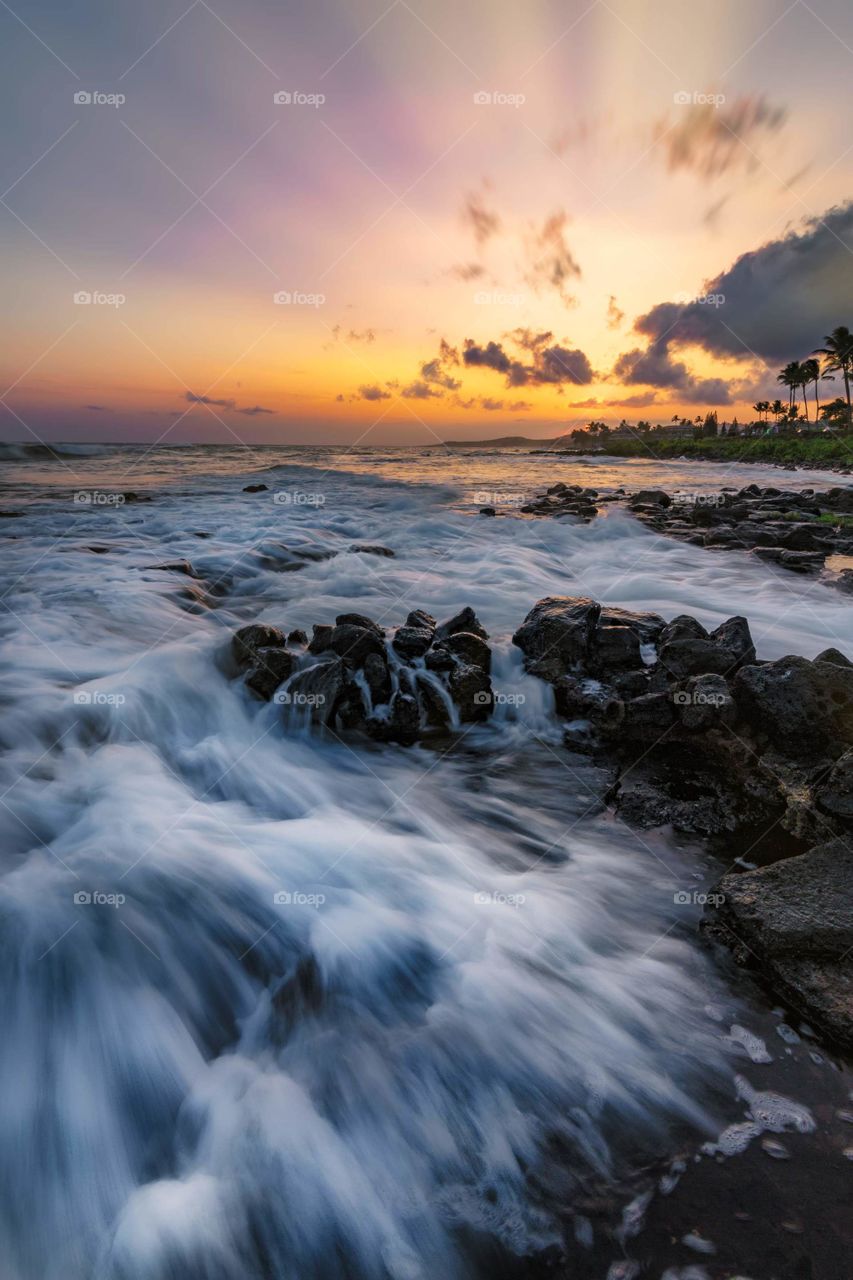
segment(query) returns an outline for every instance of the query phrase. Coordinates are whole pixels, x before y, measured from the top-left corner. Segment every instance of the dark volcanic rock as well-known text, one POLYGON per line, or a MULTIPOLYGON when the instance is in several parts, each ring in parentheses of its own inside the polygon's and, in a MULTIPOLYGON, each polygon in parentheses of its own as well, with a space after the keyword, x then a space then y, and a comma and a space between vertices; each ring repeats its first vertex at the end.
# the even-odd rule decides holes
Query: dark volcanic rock
POLYGON ((435 618, 425 610, 417 609, 410 612, 406 619, 405 626, 427 630, 434 634, 436 629, 437 623, 435 618))
POLYGON ((285 634, 277 627, 261 624, 252 624, 238 630, 232 640, 232 653, 239 666, 249 666, 254 664, 259 650, 273 648, 285 648, 285 634))
POLYGON ((658 638, 658 644, 662 646, 675 641, 690 639, 700 639, 705 640, 709 639, 709 634, 698 620, 689 615, 678 615, 663 627, 658 638))
POLYGON ((702 674, 688 680, 685 689, 674 695, 674 700, 682 726, 689 731, 702 732, 732 724, 736 717, 736 706, 724 677, 718 674, 702 674))
POLYGON ((657 489, 640 490, 631 497, 629 505, 633 507, 635 505, 654 505, 666 508, 670 506, 672 501, 670 497, 665 491, 657 489))
POLYGON ((458 657, 463 663, 480 668, 488 674, 491 670, 491 651, 488 645, 479 635, 468 632, 456 632, 445 639, 443 643, 443 649, 458 657))
POLYGON ((848 668, 853 667, 853 663, 843 654, 837 648, 831 647, 818 654, 814 660, 816 662, 828 662, 832 664, 848 668))
POLYGON ((844 839, 836 839, 807 852, 749 873, 725 875, 718 886, 723 901, 706 922, 707 929, 730 946, 740 964, 758 964, 775 989, 831 1038, 848 1047, 853 1046, 853 849, 844 839))
POLYGON ((455 668, 450 674, 448 684, 451 695, 458 708, 461 723, 468 723, 486 720, 492 714, 493 698, 489 676, 482 668, 463 665, 455 668))
POLYGON ((845 824, 853 823, 853 750, 848 750, 836 762, 827 780, 816 789, 816 800, 821 810, 839 819, 845 824))
POLYGON ((147 566, 145 567, 155 570, 168 571, 180 573, 197 579, 198 575, 189 560, 182 559, 177 561, 147 566))
POLYGON ((348 683, 345 663, 339 658, 332 658, 327 661, 321 661, 297 673, 292 677, 286 690, 278 692, 275 696, 285 710, 292 709, 298 711, 305 708, 310 709, 311 719, 318 723, 331 724, 348 683))
POLYGON ((636 633, 641 643, 656 643, 665 625, 664 619, 652 612, 632 611, 606 604, 601 606, 598 622, 601 627, 628 627, 636 633))
POLYGON ((436 628, 436 640, 443 640, 452 635, 462 632, 467 632, 479 636, 484 640, 488 639, 488 634, 477 618, 473 610, 469 607, 465 607, 459 613, 436 628))
POLYGON ((374 740, 384 742, 395 742, 401 745, 413 745, 419 736, 420 722, 420 711, 417 699, 412 695, 398 690, 392 697, 388 718, 372 717, 366 723, 367 732, 374 740))
POLYGON ((350 612, 343 614, 337 616, 335 620, 336 626, 342 626, 351 625, 365 629, 372 632, 380 638, 384 640, 384 631, 375 621, 364 615, 350 612))
POLYGON ((620 731, 633 740, 645 743, 654 743, 663 737, 676 723, 676 712, 672 696, 668 693, 649 693, 626 703, 624 718, 620 731))
POLYGON ((678 680, 694 675, 709 673, 723 674, 733 671, 736 665, 736 659, 733 652, 716 644, 712 640, 694 639, 678 639, 662 645, 659 651, 659 661, 678 680))
POLYGON ((826 662, 811 662, 798 656, 788 656, 773 662, 742 667, 736 674, 732 687, 741 715, 753 731, 766 736, 773 746, 792 759, 799 759, 853 744, 853 669, 826 662))
POLYGON ((378 544, 352 544, 349 549, 352 552, 389 558, 397 555, 393 550, 378 544))
POLYGON ((269 701, 280 684, 292 674, 296 660, 294 655, 286 649, 276 648, 262 648, 257 651, 255 658, 256 664, 247 677, 245 684, 264 700, 269 701))
POLYGON ((308 636, 302 629, 294 629, 287 635, 287 642, 290 644, 294 644, 304 646, 308 646, 308 636))
POLYGON ((523 650, 528 668, 535 665, 537 672, 548 678, 555 678, 587 660, 592 639, 602 606, 588 597, 559 597, 547 597, 537 602, 513 637, 513 643, 523 650))
POLYGON ((376 654, 369 654, 365 660, 362 670, 367 684, 374 707, 386 704, 390 701, 392 693, 392 683, 388 664, 385 658, 376 654))
POLYGON ((395 651, 407 658, 422 657, 432 645, 433 631, 420 627, 407 625, 397 629, 392 642, 395 651))
POLYGON ((243 492, 250 493, 254 493, 266 491, 268 490, 268 485, 261 483, 257 484, 251 484, 243 488, 243 492))
POLYGON ((637 668, 642 665, 639 636, 635 630, 627 626, 605 626, 597 625, 592 636, 592 645, 593 659, 596 666, 607 674, 616 670, 637 668))
POLYGON ((340 658, 345 658, 355 667, 360 667, 369 654, 385 655, 384 639, 373 629, 374 623, 370 628, 353 623, 345 623, 329 629, 328 634, 324 633, 318 637, 315 630, 315 636, 310 645, 310 652, 315 653, 333 652, 340 658))
POLYGON ((729 651, 733 654, 738 665, 754 664, 756 660, 756 653, 747 619, 741 616, 733 616, 718 626, 711 634, 710 638, 722 648, 729 651))

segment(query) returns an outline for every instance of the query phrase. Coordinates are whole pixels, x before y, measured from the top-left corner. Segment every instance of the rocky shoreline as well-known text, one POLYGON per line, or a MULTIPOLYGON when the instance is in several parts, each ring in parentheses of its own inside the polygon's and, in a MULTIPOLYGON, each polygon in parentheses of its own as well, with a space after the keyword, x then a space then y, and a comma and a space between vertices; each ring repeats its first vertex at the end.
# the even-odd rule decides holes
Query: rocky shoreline
MULTIPOLYGON (((600 504, 620 502, 653 531, 708 549, 742 550, 767 563, 801 575, 827 574, 827 583, 847 592, 853 592, 853 488, 835 487, 821 492, 808 487, 798 491, 754 484, 738 489, 724 489, 717 493, 667 492, 661 489, 645 489, 629 495, 622 490, 602 496, 596 488, 558 483, 519 509, 525 514, 548 517, 571 516, 587 523, 596 517, 600 504), (831 557, 850 558, 850 565, 832 566, 831 557)), ((481 514, 494 514, 494 509, 484 509, 481 514)))
MULTIPOLYGON (((709 900, 714 903, 704 923, 707 936, 728 944, 737 962, 757 968, 777 992, 833 1042, 853 1048, 853 844, 846 843, 853 833, 853 662, 833 648, 811 661, 794 655, 766 662, 757 657, 746 618, 732 616, 710 632, 687 614, 667 622, 656 614, 619 609, 582 597, 559 596, 538 600, 513 636, 529 674, 550 684, 566 747, 605 765, 606 801, 621 819, 639 829, 662 826, 718 841, 743 842, 744 833, 775 832, 766 866, 726 872, 709 900)), ((389 634, 369 617, 351 612, 314 626, 312 635, 259 623, 241 628, 232 639, 227 661, 230 674, 243 680, 251 697, 280 704, 287 719, 312 723, 337 735, 409 747, 490 719, 495 705, 489 637, 470 607, 441 623, 423 609, 414 610, 389 634)))

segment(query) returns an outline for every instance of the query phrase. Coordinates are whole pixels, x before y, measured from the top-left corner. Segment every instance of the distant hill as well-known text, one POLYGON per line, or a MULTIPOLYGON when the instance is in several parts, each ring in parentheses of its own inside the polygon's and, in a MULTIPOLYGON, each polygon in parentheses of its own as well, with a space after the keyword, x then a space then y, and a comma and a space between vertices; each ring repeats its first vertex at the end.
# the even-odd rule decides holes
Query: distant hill
POLYGON ((444 442, 445 446, 454 448, 481 447, 504 448, 530 446, 545 448, 556 445, 562 442, 568 443, 568 437, 546 438, 532 438, 521 436, 508 436, 504 437, 476 440, 449 440, 444 442))

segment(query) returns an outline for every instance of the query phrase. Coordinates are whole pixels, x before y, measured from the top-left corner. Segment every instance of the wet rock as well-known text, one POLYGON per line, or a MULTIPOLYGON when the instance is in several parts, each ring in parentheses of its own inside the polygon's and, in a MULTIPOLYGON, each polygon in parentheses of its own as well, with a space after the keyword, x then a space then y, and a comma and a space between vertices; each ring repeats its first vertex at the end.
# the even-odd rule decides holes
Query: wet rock
POLYGON ((675 694, 674 699, 682 726, 689 731, 701 732, 732 725, 736 718, 736 705, 724 678, 718 674, 704 674, 688 679, 685 689, 675 694))
POLYGON ((276 648, 261 648, 256 653, 255 658, 256 664, 250 672, 246 679, 247 686, 260 697, 267 701, 271 700, 276 690, 293 672, 296 660, 294 655, 286 649, 276 648))
POLYGON ((607 673, 615 670, 637 668, 641 665, 640 640, 636 631, 628 626, 603 626, 599 624, 595 629, 592 636, 592 648, 594 665, 607 673))
POLYGON ((491 517, 495 517, 497 513, 495 508, 490 506, 480 507, 479 514, 482 516, 491 517))
POLYGON ((723 649, 731 652, 738 666, 750 664, 754 664, 756 660, 756 653, 747 618, 740 616, 732 616, 711 632, 710 639, 723 649))
POLYGON ((636 505, 653 505, 666 508, 670 506, 672 501, 670 497, 665 491, 657 489, 640 490, 631 497, 629 504, 632 507, 636 505))
POLYGON ((453 655, 443 646, 436 646, 427 653, 424 660, 426 668, 433 672, 439 673, 451 671, 456 667, 457 663, 453 655))
POLYGON ((122 495, 125 504, 140 503, 148 503, 153 500, 149 495, 141 494, 134 491, 125 491, 122 495))
POLYGON ((322 660, 296 673, 290 681, 286 690, 277 696, 285 710, 309 708, 312 721, 322 724, 332 724, 340 701, 349 682, 346 666, 342 659, 334 657, 328 660, 322 660))
POLYGON ((385 645, 380 632, 378 635, 374 623, 369 627, 353 623, 345 623, 331 628, 329 633, 318 640, 316 635, 310 646, 311 653, 331 652, 347 660, 353 667, 360 667, 369 654, 385 655, 385 645))
POLYGON ((147 566, 145 567, 154 570, 167 571, 180 573, 187 576, 195 578, 199 576, 190 562, 184 558, 176 561, 147 566))
POLYGON ((287 643, 293 645, 308 646, 308 636, 302 629, 293 629, 287 636, 287 643))
POLYGON ((432 645, 434 631, 421 627, 407 625, 397 629, 392 642, 395 651, 407 658, 422 657, 432 645))
POLYGON ((716 937, 731 947, 738 963, 759 966, 776 991, 832 1039, 848 1047, 853 1046, 853 850, 844 839, 836 839, 799 855, 749 873, 725 875, 717 888, 723 900, 707 918, 704 926, 716 937))
POLYGON ((513 637, 513 643, 523 650, 528 668, 534 668, 546 678, 554 678, 585 662, 589 655, 592 639, 602 607, 589 597, 547 597, 537 602, 513 637))
POLYGON ((488 639, 488 634, 477 618, 473 610, 469 607, 465 607, 459 613, 436 628, 436 639, 440 641, 445 639, 449 636, 462 632, 471 633, 480 637, 484 640, 488 639))
POLYGON ((384 742, 393 742, 403 745, 412 745, 418 740, 420 724, 420 712, 417 699, 412 695, 398 690, 392 697, 389 717, 383 718, 373 717, 367 721, 367 731, 374 740, 384 742))
POLYGON ((628 627, 636 633, 641 643, 656 643, 665 626, 664 619, 655 613, 644 611, 633 611, 610 605, 602 605, 597 623, 603 627, 628 627))
POLYGON ((373 706, 375 707, 389 703, 392 693, 392 681, 387 661, 384 657, 377 654, 368 654, 363 665, 363 674, 369 690, 373 706))
POLYGON ((664 736, 676 723, 676 713, 671 694, 662 692, 646 694, 625 704, 624 718, 621 731, 633 740, 645 743, 654 743, 664 736))
POLYGON ((818 786, 815 794, 818 805, 822 811, 840 820, 846 824, 853 823, 853 750, 848 750, 835 763, 826 782, 818 786))
POLYGON ((388 558, 395 557, 396 553, 392 549, 376 544, 352 544, 349 549, 351 552, 371 555, 388 558))
POLYGON ((789 656, 773 662, 742 667, 737 673, 732 684, 732 690, 742 717, 753 732, 765 736, 774 747, 793 760, 829 752, 833 755, 840 747, 853 745, 853 669, 826 662, 811 662, 798 656, 789 656))
POLYGON ((426 630, 434 635, 437 625, 436 619, 430 614, 424 610, 418 609, 409 612, 405 622, 405 626, 426 630))
POLYGON ((370 631, 381 639, 384 639, 384 630, 374 621, 367 616, 351 612, 338 615, 335 620, 336 627, 352 625, 370 631))
POLYGON ((232 639, 232 654, 239 666, 250 666, 254 664, 260 651, 275 648, 284 648, 286 643, 283 631, 276 627, 262 624, 252 624, 238 630, 232 639))
POLYGON ((491 672, 491 652, 489 646, 479 635, 469 632, 456 632, 445 639, 443 645, 444 650, 449 652, 457 657, 463 662, 481 669, 487 673, 491 672))
POLYGON ((488 674, 480 667, 462 665, 455 668, 449 675, 448 686, 452 697, 457 706, 461 723, 485 721, 491 715, 493 700, 491 684, 488 674))
POLYGON ((324 652, 328 647, 328 641, 334 629, 331 624, 314 624, 312 630, 312 637, 309 646, 309 652, 316 654, 324 652))
POLYGON ((676 680, 681 680, 689 676, 710 673, 723 674, 727 672, 733 672, 737 664, 734 653, 710 640, 696 639, 679 639, 661 645, 659 652, 659 661, 676 680))
POLYGON ((698 620, 689 615, 678 615, 663 627, 658 637, 658 645, 662 646, 672 642, 688 639, 700 639, 705 640, 709 639, 709 634, 698 620))
POLYGON ((254 493, 266 491, 268 490, 268 486, 262 482, 257 484, 251 484, 247 486, 244 486, 242 491, 248 493, 254 493))

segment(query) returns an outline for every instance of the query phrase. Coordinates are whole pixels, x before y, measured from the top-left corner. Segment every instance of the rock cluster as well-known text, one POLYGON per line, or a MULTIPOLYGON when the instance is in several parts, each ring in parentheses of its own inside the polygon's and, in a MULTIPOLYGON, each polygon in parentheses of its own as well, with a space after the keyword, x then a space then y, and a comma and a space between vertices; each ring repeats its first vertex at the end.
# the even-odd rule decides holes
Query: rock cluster
MULTIPOLYGON (((738 491, 726 491, 716 494, 676 494, 672 497, 661 490, 641 491, 630 498, 628 506, 644 523, 659 532, 705 547, 749 550, 755 557, 797 573, 814 575, 823 571, 827 555, 853 556, 853 489, 838 487, 821 492, 809 488, 797 491, 749 485, 738 491)), ((853 568, 842 569, 831 581, 844 591, 853 591, 853 568)))
POLYGON ((597 513, 598 490, 574 484, 570 485, 561 482, 549 487, 545 494, 520 508, 523 513, 550 516, 575 515, 585 522, 592 520, 597 513))
POLYGON ((357 613, 340 614, 333 624, 315 624, 310 642, 304 632, 285 633, 275 626, 253 625, 241 628, 232 639, 231 656, 247 685, 258 698, 280 702, 285 708, 302 709, 314 722, 339 731, 362 731, 375 740, 411 745, 430 732, 486 719, 492 712, 491 657, 487 634, 471 608, 467 608, 440 625, 427 611, 414 609, 390 637, 374 620, 357 613))

